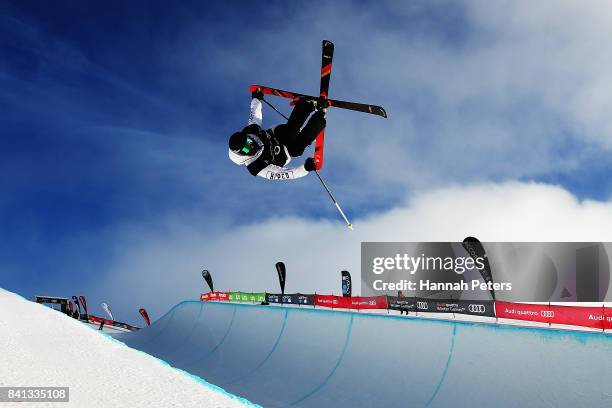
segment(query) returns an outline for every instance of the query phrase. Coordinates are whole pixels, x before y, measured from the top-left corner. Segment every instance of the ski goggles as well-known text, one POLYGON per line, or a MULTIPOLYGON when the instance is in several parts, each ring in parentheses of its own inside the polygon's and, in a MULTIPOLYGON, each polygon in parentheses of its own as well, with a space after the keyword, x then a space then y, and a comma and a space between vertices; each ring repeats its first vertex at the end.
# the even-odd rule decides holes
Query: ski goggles
POLYGON ((246 137, 246 138, 244 147, 241 150, 241 152, 248 155, 251 151, 257 148, 258 146, 254 139, 253 139, 249 136, 246 137))

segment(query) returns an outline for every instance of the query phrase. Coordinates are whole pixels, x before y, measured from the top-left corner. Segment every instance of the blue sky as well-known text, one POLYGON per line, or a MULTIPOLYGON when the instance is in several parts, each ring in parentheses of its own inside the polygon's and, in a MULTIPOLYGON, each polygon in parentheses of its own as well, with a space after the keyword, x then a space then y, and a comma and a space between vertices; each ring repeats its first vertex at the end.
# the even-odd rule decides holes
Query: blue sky
MULTIPOLYGON (((139 305, 161 313, 168 304, 200 293, 200 268, 208 267, 222 287, 263 291, 273 284, 273 262, 279 258, 296 265, 304 290, 337 286, 336 271, 354 263, 359 240, 389 239, 416 240, 429 238, 430 224, 399 234, 381 220, 445 189, 467 188, 474 186, 540 185, 546 193, 555 188, 579 206, 588 201, 607 205, 611 193, 612 97, 611 51, 604 40, 610 33, 610 7, 603 1, 585 11, 569 2, 501 2, 494 7, 485 1, 377 2, 374 6, 353 2, 314 3, 184 2, 171 5, 153 2, 7 2, 0 18, 0 286, 28 297, 38 293, 88 296, 93 306, 107 300, 124 320, 136 320, 139 305), (312 94, 317 93, 321 39, 334 40, 336 49, 329 96, 383 105, 389 113, 388 119, 342 111, 329 112, 324 174, 350 216, 360 222, 377 224, 379 230, 347 238, 335 211, 313 176, 287 184, 255 179, 227 159, 227 136, 244 125, 248 114, 248 84, 259 83, 312 94), (317 244, 332 247, 351 241, 351 250, 319 257, 332 271, 313 285, 307 253, 317 254, 317 244), (269 266, 270 271, 249 270, 255 261, 269 266)), ((437 240, 456 240, 461 233, 456 225, 445 235, 441 228, 437 240)), ((281 118, 266 109, 263 123, 274 126, 281 118)), ((288 114, 286 100, 269 99, 288 114)), ((505 238, 501 230, 490 237, 505 238)), ((527 231, 519 238, 534 238, 527 231)))

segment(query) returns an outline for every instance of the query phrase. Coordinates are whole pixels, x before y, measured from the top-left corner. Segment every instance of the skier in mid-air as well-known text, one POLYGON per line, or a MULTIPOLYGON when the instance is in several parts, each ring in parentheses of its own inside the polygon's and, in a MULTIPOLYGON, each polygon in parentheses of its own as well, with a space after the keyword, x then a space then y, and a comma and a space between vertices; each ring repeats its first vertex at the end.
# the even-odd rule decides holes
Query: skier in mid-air
POLYGON ((326 104, 311 99, 303 98, 297 99, 295 106, 286 124, 281 124, 266 130, 262 129, 262 106, 263 94, 259 88, 252 93, 248 125, 241 131, 233 133, 229 140, 229 157, 236 165, 245 165, 251 174, 273 180, 297 179, 316 169, 316 164, 313 158, 309 157, 302 166, 291 168, 284 167, 290 162, 292 157, 299 157, 325 127, 326 104), (304 125, 310 115, 308 122, 304 125))

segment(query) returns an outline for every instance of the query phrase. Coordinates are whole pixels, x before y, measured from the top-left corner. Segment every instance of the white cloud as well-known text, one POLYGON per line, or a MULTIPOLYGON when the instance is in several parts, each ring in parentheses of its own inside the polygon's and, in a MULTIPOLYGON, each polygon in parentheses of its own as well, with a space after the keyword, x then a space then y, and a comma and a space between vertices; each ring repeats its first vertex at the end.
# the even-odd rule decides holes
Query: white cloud
POLYGON ((192 217, 166 219, 154 228, 149 225, 141 228, 125 227, 116 231, 121 254, 99 284, 96 296, 110 302, 116 312, 138 304, 148 307, 155 316, 165 312, 172 304, 185 299, 195 299, 205 287, 199 273, 202 268, 210 269, 218 290, 275 291, 278 286, 274 263, 282 259, 288 267, 287 292, 340 293, 339 270, 346 269, 352 271, 356 280, 359 276, 360 241, 460 241, 470 234, 487 241, 612 241, 612 202, 579 201, 561 187, 542 184, 510 182, 502 184, 487 184, 422 191, 414 196, 410 202, 387 212, 354 221, 356 228, 351 232, 340 221, 318 221, 296 218, 280 218, 233 228, 213 229, 190 221, 192 217))
MULTIPOLYGON (((280 50, 258 65, 265 73, 253 73, 270 79, 274 84, 300 90, 312 77, 305 68, 306 55, 318 62, 312 37, 326 36, 336 41, 336 54, 330 94, 337 97, 381 104, 389 110, 388 120, 335 111, 330 112, 327 145, 328 157, 362 164, 357 170, 358 177, 370 183, 392 182, 413 188, 456 182, 514 178, 534 178, 553 173, 568 173, 580 168, 589 168, 598 149, 612 149, 612 73, 608 68, 612 63, 612 49, 605 40, 612 36, 612 15, 610 2, 589 2, 589 7, 569 1, 505 2, 472 1, 452 8, 464 8, 447 26, 423 23, 429 17, 418 4, 392 2, 368 13, 343 4, 306 10, 290 24, 302 27, 309 21, 314 35, 306 35, 287 28, 284 47, 276 42, 277 32, 264 34, 262 42, 280 50), (300 64, 293 67, 291 59, 281 64, 279 58, 295 54, 300 64), (297 83, 283 72, 300 72, 297 83), (392 21, 381 21, 388 12, 394 15, 392 21), (342 24, 331 24, 338 16, 342 16, 342 24), (366 33, 363 27, 376 27, 366 33)), ((439 2, 430 4, 432 10, 441 10, 439 2)))
POLYGON ((474 22, 498 39, 496 46, 488 49, 488 55, 483 55, 485 60, 496 64, 503 74, 499 78, 506 86, 496 86, 491 89, 508 90, 515 94, 530 95, 539 99, 550 109, 568 117, 574 124, 574 130, 583 137, 600 143, 608 148, 612 147, 612 121, 610 114, 612 110, 612 73, 606 67, 612 63, 612 50, 605 41, 612 33, 612 3, 605 1, 592 1, 588 7, 572 1, 509 2, 500 3, 480 2, 472 3, 471 12, 474 22))

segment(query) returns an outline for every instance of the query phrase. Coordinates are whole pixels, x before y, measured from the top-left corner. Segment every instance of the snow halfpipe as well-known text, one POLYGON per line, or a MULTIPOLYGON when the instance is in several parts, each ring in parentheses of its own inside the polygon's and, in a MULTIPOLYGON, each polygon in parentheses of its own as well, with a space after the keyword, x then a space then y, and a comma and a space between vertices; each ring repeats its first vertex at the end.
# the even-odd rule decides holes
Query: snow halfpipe
POLYGON ((612 407, 612 336, 600 333, 588 333, 433 320, 316 309, 189 301, 179 304, 148 328, 136 332, 114 335, 118 340, 152 355, 264 407, 327 407, 331 406, 376 407, 520 407, 535 406, 558 407, 612 407))

